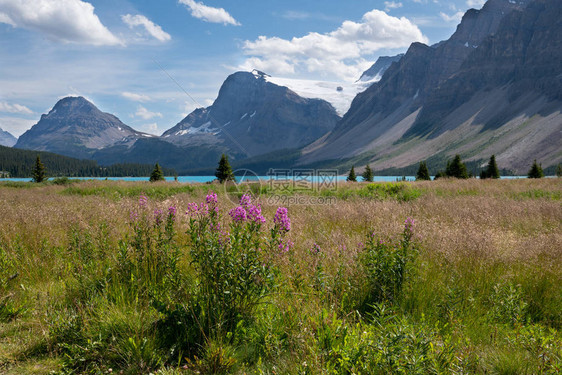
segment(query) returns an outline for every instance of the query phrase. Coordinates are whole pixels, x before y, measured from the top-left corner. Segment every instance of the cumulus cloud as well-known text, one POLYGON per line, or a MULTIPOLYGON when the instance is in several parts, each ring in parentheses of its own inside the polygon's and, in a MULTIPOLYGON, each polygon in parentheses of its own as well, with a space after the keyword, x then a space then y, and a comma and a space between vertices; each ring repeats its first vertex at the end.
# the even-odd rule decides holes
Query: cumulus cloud
POLYGON ((198 2, 194 0, 179 0, 180 3, 186 5, 189 9, 193 17, 200 19, 207 22, 214 23, 221 23, 225 25, 229 24, 237 26, 241 24, 233 18, 225 9, 221 8, 216 8, 207 6, 201 2, 198 2))
POLYGON ((459 23, 461 20, 464 14, 464 12, 460 11, 450 15, 449 15, 443 12, 440 12, 439 14, 442 19, 447 22, 452 22, 459 23))
POLYGON ((12 113, 27 114, 33 114, 33 111, 31 110, 27 107, 23 105, 17 104, 10 104, 6 102, 0 102, 0 112, 12 113))
POLYGON ((385 9, 387 12, 392 9, 395 9, 400 8, 404 5, 401 2, 387 1, 384 2, 385 5, 385 9))
POLYGON ((485 0, 467 0, 467 5, 472 8, 481 8, 484 4, 487 1, 485 0))
POLYGON ((374 10, 365 14, 360 22, 346 21, 337 29, 331 32, 323 34, 311 32, 302 37, 295 37, 289 40, 277 37, 259 36, 257 40, 244 42, 242 47, 248 58, 240 67, 247 70, 254 68, 273 74, 292 74, 304 71, 320 73, 324 72, 348 80, 357 79, 362 72, 372 63, 373 53, 381 49, 393 49, 405 47, 416 41, 427 43, 428 39, 422 33, 417 26, 405 17, 393 17, 380 10, 374 10))
POLYGON ((151 134, 158 134, 159 132, 159 128, 157 123, 148 123, 150 124, 145 124, 139 127, 141 131, 151 134))
POLYGON ((141 106, 139 106, 137 111, 135 114, 135 116, 139 117, 145 120, 149 120, 156 117, 163 117, 162 113, 156 112, 152 112, 145 108, 141 106))
POLYGON ((0 21, 14 26, 39 31, 43 33, 52 39, 68 43, 88 44, 97 46, 108 45, 119 45, 123 43, 104 26, 94 12, 94 8, 90 3, 79 0, 0 0, 0 21))
POLYGON ((155 24, 146 17, 142 15, 136 15, 126 14, 121 17, 124 23, 128 25, 130 29, 132 29, 137 26, 142 26, 146 32, 156 39, 162 42, 170 41, 171 37, 170 34, 166 33, 159 25, 155 24))
POLYGON ((133 101, 142 102, 146 102, 151 100, 152 99, 148 96, 143 94, 134 93, 130 92, 122 92, 121 95, 125 98, 133 101))

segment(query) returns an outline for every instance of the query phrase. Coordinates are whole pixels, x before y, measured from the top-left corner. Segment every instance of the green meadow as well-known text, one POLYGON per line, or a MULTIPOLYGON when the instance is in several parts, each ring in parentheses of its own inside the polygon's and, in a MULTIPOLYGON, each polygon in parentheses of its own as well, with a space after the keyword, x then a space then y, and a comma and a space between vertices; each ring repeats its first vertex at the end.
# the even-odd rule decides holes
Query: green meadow
POLYGON ((442 179, 435 181, 383 183, 342 183, 331 189, 318 187, 277 189, 273 186, 94 181, 60 180, 41 184, 0 182, 0 374, 526 374, 561 374, 562 366, 562 178, 510 180, 442 179))

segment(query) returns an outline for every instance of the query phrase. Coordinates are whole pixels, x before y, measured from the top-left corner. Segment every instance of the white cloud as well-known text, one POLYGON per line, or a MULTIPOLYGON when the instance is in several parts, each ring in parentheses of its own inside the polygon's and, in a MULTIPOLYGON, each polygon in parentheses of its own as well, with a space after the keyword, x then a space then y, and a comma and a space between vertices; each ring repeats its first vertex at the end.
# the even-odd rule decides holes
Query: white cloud
POLYGON ((27 107, 23 105, 17 104, 10 104, 6 102, 0 102, 0 112, 14 113, 25 114, 33 114, 33 111, 31 110, 27 107))
POLYGON ((484 4, 487 1, 485 0, 467 0, 466 3, 469 7, 474 8, 481 8, 484 4))
POLYGON ((134 101, 141 102, 146 102, 151 100, 152 99, 148 96, 143 94, 139 94, 130 92, 122 92, 121 95, 127 99, 134 101))
POLYGON ((245 41, 243 45, 244 52, 249 57, 240 67, 246 70, 254 68, 273 74, 292 74, 304 71, 320 73, 325 73, 349 80, 355 80, 371 64, 374 57, 373 53, 381 49, 394 49, 407 47, 413 42, 417 41, 427 43, 428 39, 422 33, 417 26, 405 17, 393 17, 380 10, 374 10, 365 14, 360 22, 346 21, 336 30, 325 34, 311 32, 302 37, 295 37, 290 40, 274 37, 259 36, 256 41, 245 41))
POLYGON ((0 0, 0 22, 7 23, 13 26, 40 31, 52 39, 68 43, 88 44, 97 46, 106 45, 122 45, 123 43, 104 26, 94 12, 94 8, 90 3, 79 0, 0 0))
POLYGON ((143 26, 146 32, 156 39, 162 42, 168 41, 172 38, 169 34, 162 30, 162 29, 159 25, 155 24, 143 15, 135 15, 128 14, 120 16, 124 23, 128 25, 130 29, 132 29, 137 26, 143 26))
POLYGON ((156 117, 163 117, 162 113, 156 112, 152 112, 141 106, 139 106, 137 111, 135 114, 135 116, 139 117, 145 120, 149 120, 156 117))
POLYGON ((464 12, 460 11, 450 15, 449 15, 443 12, 440 12, 439 14, 442 19, 447 22, 452 22, 459 23, 461 20, 464 14, 464 12))
POLYGON ((404 5, 400 2, 390 1, 386 1, 384 2, 385 6, 385 9, 387 12, 392 9, 395 9, 400 8, 404 5))
POLYGON ((192 16, 207 22, 216 23, 221 23, 225 25, 229 24, 237 26, 241 24, 233 18, 225 9, 221 8, 216 8, 204 5, 202 2, 198 2, 194 0, 179 0, 180 3, 186 5, 190 10, 192 16))
POLYGON ((139 130, 151 134, 158 134, 159 132, 159 128, 157 123, 151 123, 149 124, 145 124, 139 127, 139 130))

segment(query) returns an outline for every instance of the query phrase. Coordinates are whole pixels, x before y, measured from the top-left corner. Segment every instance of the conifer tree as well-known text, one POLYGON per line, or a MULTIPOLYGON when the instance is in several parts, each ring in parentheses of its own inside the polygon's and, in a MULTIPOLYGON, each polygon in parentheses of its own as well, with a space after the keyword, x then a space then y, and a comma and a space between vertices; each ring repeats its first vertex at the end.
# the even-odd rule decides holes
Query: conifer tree
POLYGON ((372 171, 370 167, 370 165, 366 165, 364 172, 362 174, 363 181, 372 182, 373 182, 374 178, 373 172, 372 171))
POLYGON ((544 174, 541 165, 537 163, 536 158, 531 168, 528 173, 528 178, 540 178, 544 177, 544 174))
POLYGON ((165 181, 165 180, 162 169, 158 163, 156 163, 154 169, 151 174, 150 177, 149 181, 151 182, 160 181, 165 181))
POLYGON ((496 162, 495 155, 492 155, 488 164, 487 171, 486 169, 486 174, 488 178, 498 179, 500 178, 500 174, 499 169, 496 162))
POLYGON ((562 177, 562 164, 559 163, 556 170, 556 176, 558 177, 562 177))
POLYGON ((357 180, 354 168, 354 166, 352 166, 348 176, 347 179, 347 181, 354 182, 358 181, 357 180))
POLYGON ((46 176, 45 172, 45 168, 41 161, 39 156, 37 156, 36 161, 34 168, 32 172, 32 177, 34 182, 39 183, 43 182, 45 180, 46 176))
POLYGON ((418 170, 416 176, 416 180, 431 180, 431 178, 425 161, 421 161, 423 162, 420 162, 418 170))
POLYGON ((234 179, 234 175, 231 167, 228 160, 228 156, 224 154, 222 154, 222 155, 217 168, 215 174, 220 183, 224 183, 226 181, 233 181, 234 179))
POLYGON ((449 177, 453 177, 463 179, 468 179, 469 177, 465 164, 461 160, 460 155, 457 154, 452 161, 447 163, 447 167, 445 173, 449 177))

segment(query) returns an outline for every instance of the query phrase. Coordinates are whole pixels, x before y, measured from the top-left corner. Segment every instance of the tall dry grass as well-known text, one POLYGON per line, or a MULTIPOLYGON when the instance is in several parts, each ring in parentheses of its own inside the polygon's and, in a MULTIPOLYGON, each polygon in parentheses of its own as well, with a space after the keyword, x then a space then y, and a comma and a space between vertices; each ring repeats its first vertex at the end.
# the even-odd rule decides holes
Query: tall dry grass
MULTIPOLYGON (((406 287, 400 309, 409 316, 443 322, 441 312, 462 320, 457 334, 475 342, 464 349, 478 354, 481 359, 476 369, 509 367, 509 361, 501 356, 514 349, 501 340, 486 342, 487 332, 478 328, 486 319, 496 288, 514 284, 525 295, 531 321, 551 329, 561 329, 562 317, 555 309, 562 310, 562 179, 522 180, 445 180, 405 183, 406 188, 417 193, 411 200, 392 196, 369 195, 365 184, 340 183, 336 192, 327 194, 335 198, 335 205, 297 205, 288 207, 293 226, 289 236, 295 244, 289 255, 279 257, 277 261, 286 286, 275 302, 281 310, 293 312, 294 316, 286 321, 292 355, 301 360, 323 365, 322 354, 310 346, 316 335, 310 317, 324 308, 333 309, 342 304, 343 292, 337 290, 339 271, 351 280, 358 275, 358 258, 367 234, 374 233, 381 239, 395 238, 403 229, 405 219, 412 216, 416 222, 415 236, 420 252, 413 281, 406 287), (320 255, 312 254, 310 250, 315 244, 322 250, 320 255), (327 290, 316 293, 320 281, 327 290)), ((1 325, 0 332, 0 370, 17 372, 28 365, 27 357, 40 364, 43 357, 33 357, 33 347, 42 353, 52 353, 49 348, 40 348, 46 342, 49 329, 44 316, 54 300, 63 299, 67 285, 65 278, 69 277, 67 259, 73 232, 89 234, 95 244, 117 250, 119 241, 131 231, 128 224, 130 213, 138 204, 138 191, 148 192, 150 210, 177 207, 180 214, 177 224, 178 242, 185 240, 186 217, 182 214, 190 202, 203 200, 209 189, 218 192, 222 206, 227 210, 234 207, 220 185, 198 185, 186 190, 176 183, 155 183, 105 182, 78 182, 70 186, 30 186, 23 188, 0 186, 0 244, 5 255, 13 261, 16 281, 10 284, 17 303, 27 306, 20 318, 1 325)), ((263 188, 260 198, 265 217, 272 218, 277 206, 267 201, 273 192, 263 188)), ((294 196, 323 196, 326 192, 289 192, 294 196)), ((286 354, 278 353, 279 366, 288 360, 286 354)), ((55 361, 46 365, 45 372, 59 365, 55 361)), ((296 370, 295 364, 285 363, 286 368, 296 370)), ((518 347, 516 353, 527 353, 518 347)))

